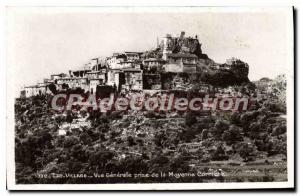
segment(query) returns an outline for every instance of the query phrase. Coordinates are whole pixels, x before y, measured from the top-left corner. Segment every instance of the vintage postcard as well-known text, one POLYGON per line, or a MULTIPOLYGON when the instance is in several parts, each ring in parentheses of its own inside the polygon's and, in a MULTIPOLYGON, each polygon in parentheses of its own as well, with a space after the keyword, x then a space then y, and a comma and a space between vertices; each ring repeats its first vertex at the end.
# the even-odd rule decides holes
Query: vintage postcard
POLYGON ((114 7, 7 7, 6 46, 7 74, 7 185, 9 190, 180 190, 294 188, 294 44, 293 7, 114 7))

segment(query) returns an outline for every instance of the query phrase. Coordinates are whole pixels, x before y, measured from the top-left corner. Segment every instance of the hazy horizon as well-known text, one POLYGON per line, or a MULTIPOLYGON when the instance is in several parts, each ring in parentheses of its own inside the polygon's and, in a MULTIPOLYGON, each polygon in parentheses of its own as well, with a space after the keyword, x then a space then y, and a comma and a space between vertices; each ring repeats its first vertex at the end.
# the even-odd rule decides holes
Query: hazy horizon
POLYGON ((59 12, 55 11, 41 12, 22 12, 22 9, 8 8, 7 40, 7 66, 10 67, 8 77, 14 76, 14 85, 18 89, 25 85, 30 85, 49 77, 54 73, 66 73, 71 69, 75 70, 80 68, 91 59, 95 57, 105 57, 110 55, 114 52, 133 51, 143 51, 155 48, 157 41, 157 36, 160 40, 167 33, 175 36, 182 31, 186 31, 186 36, 193 36, 197 35, 202 46, 202 51, 215 61, 223 64, 227 58, 236 57, 249 64, 249 79, 253 81, 265 77, 274 78, 279 74, 286 73, 291 51, 287 40, 291 39, 288 30, 288 18, 286 12, 204 12, 182 13, 119 13, 87 12, 59 12))

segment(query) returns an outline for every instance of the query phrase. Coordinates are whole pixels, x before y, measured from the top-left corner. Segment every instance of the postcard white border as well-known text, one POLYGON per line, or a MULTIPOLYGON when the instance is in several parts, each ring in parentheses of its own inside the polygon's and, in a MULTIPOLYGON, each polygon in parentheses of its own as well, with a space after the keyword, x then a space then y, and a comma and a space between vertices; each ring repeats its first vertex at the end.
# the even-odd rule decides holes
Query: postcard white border
POLYGON ((287 150, 288 148, 287 156, 288 178, 288 182, 257 182, 247 183, 243 182, 239 183, 163 183, 141 184, 50 184, 40 184, 20 185, 15 183, 14 138, 15 138, 14 131, 14 95, 13 76, 12 68, 7 66, 7 146, 7 186, 8 190, 191 190, 224 189, 239 189, 292 188, 294 187, 294 42, 293 19, 293 7, 7 7, 6 12, 6 16, 9 14, 14 14, 17 12, 28 12, 32 13, 47 12, 53 13, 70 12, 74 13, 78 12, 125 13, 131 12, 140 13, 151 13, 168 12, 172 13, 177 12, 232 12, 282 12, 286 14, 287 24, 287 28, 290 40, 287 40, 287 48, 289 48, 289 56, 286 60, 287 64, 286 68, 287 82, 287 150))

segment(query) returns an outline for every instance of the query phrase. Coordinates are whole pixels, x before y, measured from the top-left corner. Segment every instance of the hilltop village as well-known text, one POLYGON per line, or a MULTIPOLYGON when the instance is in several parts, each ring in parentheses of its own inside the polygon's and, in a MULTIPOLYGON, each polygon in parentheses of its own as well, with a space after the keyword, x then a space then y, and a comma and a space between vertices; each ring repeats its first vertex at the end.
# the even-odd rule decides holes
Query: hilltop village
POLYGON ((250 82, 248 78, 249 66, 245 63, 232 57, 223 64, 216 63, 202 52, 198 36, 188 37, 182 32, 177 36, 166 35, 161 42, 157 41, 155 49, 143 52, 132 52, 116 53, 106 58, 94 58, 80 70, 71 70, 67 73, 54 74, 42 83, 26 87, 21 93, 21 97, 15 100, 15 140, 16 182, 20 184, 40 184, 69 183, 88 184, 115 183, 226 182, 266 182, 287 180, 287 172, 286 93, 286 76, 279 76, 275 79, 263 78, 255 82, 250 82), (199 110, 193 111, 165 110, 110 110, 106 112, 99 110, 66 110, 59 112, 54 110, 50 103, 53 97, 62 92, 68 94, 96 94, 101 98, 112 92, 125 97, 131 94, 141 94, 153 97, 170 92, 179 97, 188 97, 219 93, 223 97, 230 95, 234 97, 251 97, 251 106, 245 110, 199 110), (118 177, 96 177, 104 175, 114 176, 114 174, 149 174, 166 172, 166 176, 144 178, 118 177), (195 175, 182 178, 175 177, 175 173, 190 173, 195 175), (196 174, 216 172, 218 176, 197 176, 196 174), (88 178, 72 178, 73 174, 87 174, 88 178), (225 172, 225 176, 219 174, 225 172))
MULTIPOLYGON (((80 88, 87 92, 94 94, 106 87, 110 87, 119 92, 150 90, 177 89, 181 87, 177 84, 182 78, 173 78, 177 75, 188 77, 194 75, 200 78, 198 85, 206 90, 219 81, 224 85, 223 78, 230 84, 248 82, 248 72, 249 68, 247 64, 238 59, 232 58, 228 60, 223 64, 216 63, 205 54, 202 51, 198 36, 190 37, 185 36, 185 32, 181 32, 179 36, 174 36, 167 34, 160 42, 157 38, 157 45, 155 49, 143 52, 133 52, 113 53, 113 55, 105 58, 93 58, 79 70, 71 70, 67 73, 52 74, 49 78, 44 79, 44 81, 35 85, 25 87, 21 92, 21 97, 28 97, 53 93, 53 85, 55 85, 55 91, 60 91, 66 89, 73 89, 80 88), (170 78, 174 80, 170 84, 170 78)), ((183 89, 189 88, 181 85, 183 89)))

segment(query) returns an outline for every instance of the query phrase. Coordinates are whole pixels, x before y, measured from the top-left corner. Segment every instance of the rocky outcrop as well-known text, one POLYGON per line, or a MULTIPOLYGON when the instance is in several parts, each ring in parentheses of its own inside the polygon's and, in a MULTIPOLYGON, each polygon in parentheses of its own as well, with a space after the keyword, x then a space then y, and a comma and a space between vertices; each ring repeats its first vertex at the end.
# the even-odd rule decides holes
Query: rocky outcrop
POLYGON ((197 38, 188 37, 184 38, 186 37, 182 38, 176 39, 172 50, 173 53, 187 53, 194 54, 200 59, 208 59, 208 57, 207 55, 202 53, 201 44, 197 38))
POLYGON ((243 80, 248 79, 249 68, 248 64, 244 62, 239 59, 235 58, 230 58, 232 59, 228 59, 225 64, 229 67, 229 69, 234 75, 237 79, 239 79, 243 80))

